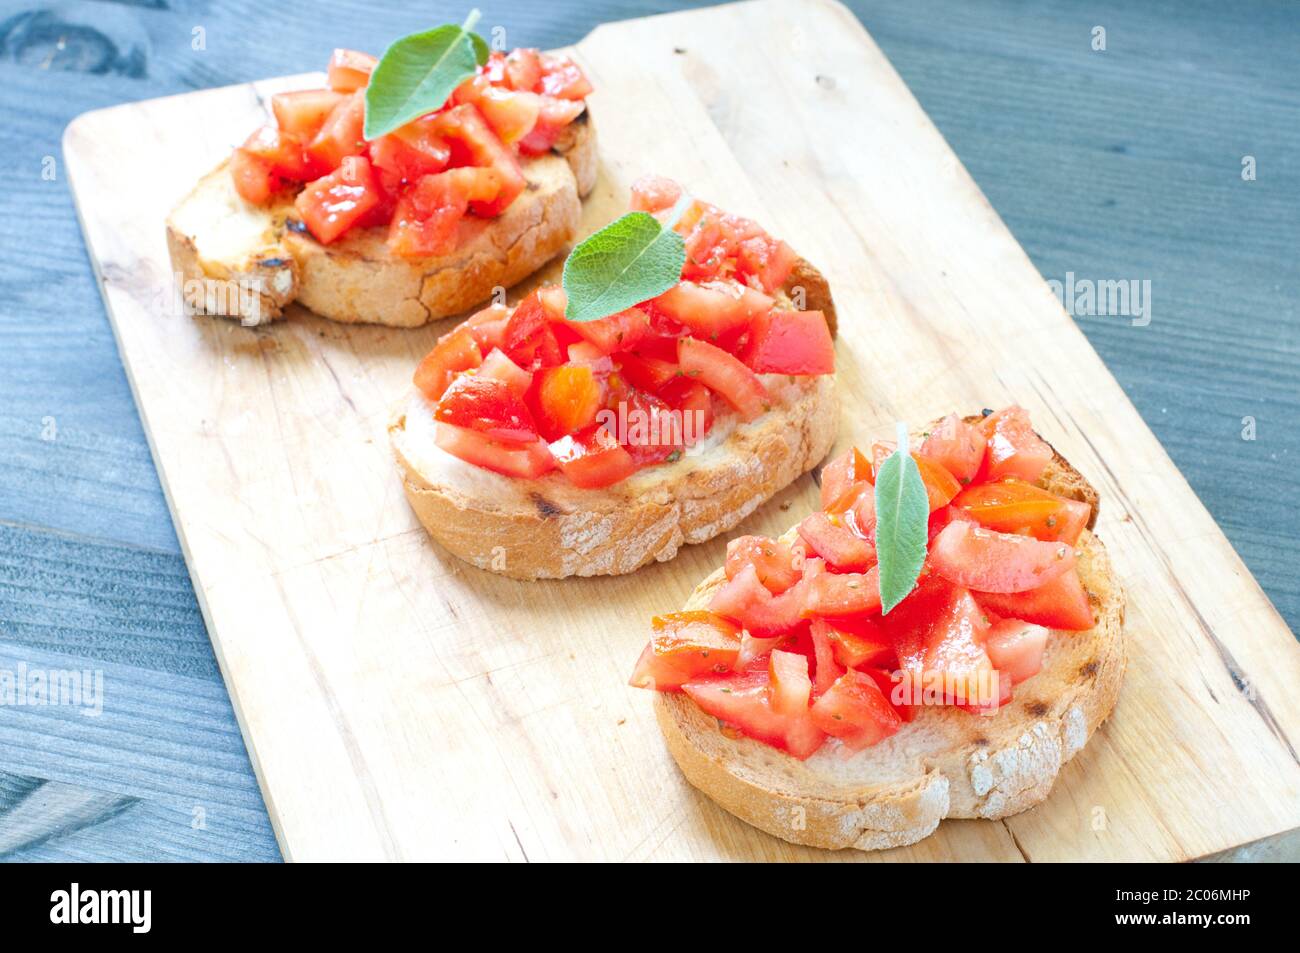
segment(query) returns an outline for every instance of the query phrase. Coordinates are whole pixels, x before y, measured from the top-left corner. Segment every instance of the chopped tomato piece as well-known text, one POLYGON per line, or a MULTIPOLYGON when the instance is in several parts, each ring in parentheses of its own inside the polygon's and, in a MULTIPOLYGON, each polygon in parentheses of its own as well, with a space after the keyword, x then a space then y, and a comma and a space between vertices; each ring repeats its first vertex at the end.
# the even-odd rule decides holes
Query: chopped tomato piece
POLYGON ((609 486, 626 478, 636 471, 637 463, 629 452, 603 426, 595 425, 573 434, 563 436, 550 444, 551 453, 567 478, 576 486, 583 488, 599 488, 609 486))
POLYGON ((447 168, 451 154, 450 146, 434 132, 429 120, 421 118, 375 139, 369 143, 369 150, 373 164, 407 183, 413 183, 421 177, 442 172, 447 168))
POLYGON ((715 342, 745 327, 772 308, 773 300, 762 293, 733 282, 713 282, 706 284, 683 281, 654 299, 654 306, 666 316, 684 326, 700 337, 715 342))
POLYGON ((832 645, 835 659, 839 664, 848 668, 858 668, 890 665, 894 659, 894 650, 892 644, 882 630, 869 619, 863 618, 850 622, 838 622, 833 625, 826 623, 828 638, 832 645))
POLYGON ((451 144, 451 161, 453 166, 474 166, 493 169, 498 175, 500 186, 495 196, 488 200, 472 199, 469 206, 475 214, 487 217, 496 216, 505 210, 526 187, 526 182, 515 155, 497 136, 473 104, 460 104, 435 115, 431 121, 432 130, 451 144))
POLYGON ((672 208, 680 198, 682 194, 681 186, 673 180, 655 175, 645 175, 632 184, 630 208, 634 211, 644 211, 652 213, 672 208))
POLYGON ((953 500, 953 506, 961 509, 982 526, 1001 532, 1028 535, 1040 540, 1061 542, 1074 546, 1092 514, 1090 504, 1064 498, 1016 478, 1006 478, 1000 481, 968 487, 953 500))
POLYGON ((433 349, 425 356, 417 367, 413 378, 415 386, 429 399, 435 401, 440 399, 457 373, 479 367, 483 361, 482 354, 469 329, 462 325, 439 338, 433 349))
POLYGON ((858 751, 875 744, 898 731, 903 721, 871 676, 854 670, 847 670, 812 704, 811 715, 814 724, 824 732, 838 738, 849 750, 858 751))
POLYGON ((653 634, 637 664, 629 685, 663 691, 679 690, 682 684, 709 673, 725 673, 735 665, 740 647, 740 632, 729 620, 708 611, 685 611, 654 617, 652 621, 653 634))
POLYGON ((1053 456, 1052 448, 1039 437, 1030 424, 1028 412, 1018 406, 1013 405, 982 420, 979 426, 988 442, 983 477, 992 480, 1010 476, 1032 483, 1037 481, 1053 456))
POLYGON ((279 128, 299 136, 314 137, 335 107, 345 98, 341 92, 327 89, 313 89, 281 93, 272 96, 272 110, 279 128))
POLYGON ((661 389, 659 396, 670 406, 682 414, 684 444, 688 447, 692 446, 708 433, 713 423, 713 399, 707 387, 682 375, 672 380, 661 389))
POLYGON ((738 267, 743 273, 753 276, 760 288, 770 294, 784 285, 798 257, 788 243, 765 236, 746 238, 739 242, 737 251, 738 267))
POLYGON ((649 331, 648 316, 638 308, 630 308, 616 314, 592 321, 582 322, 564 321, 565 326, 599 349, 601 353, 608 355, 621 350, 631 350, 649 331))
POLYGON ((304 143, 301 137, 268 124, 254 132, 241 147, 244 151, 269 163, 272 173, 278 176, 300 182, 315 178, 325 170, 320 169, 304 152, 304 143))
POLYGON ((953 584, 985 592, 1013 593, 1034 589, 1068 572, 1076 564, 1073 548, 1065 543, 1040 541, 1030 537, 991 531, 961 519, 948 524, 931 543, 928 559, 934 570, 953 584))
POLYGON ((754 564, 747 564, 715 593, 710 605, 710 609, 736 621, 755 636, 764 638, 788 634, 800 629, 804 624, 801 612, 804 597, 802 587, 797 585, 775 596, 761 581, 754 564))
POLYGON ((585 105, 581 102, 566 100, 543 94, 540 98, 540 111, 531 131, 521 138, 516 144, 521 154, 527 156, 541 155, 551 150, 569 124, 578 118, 585 110, 585 105))
POLYGON ((502 348, 509 357, 522 367, 553 367, 563 362, 563 356, 559 342, 550 324, 549 312, 539 289, 526 297, 513 311, 506 326, 502 348))
POLYGON ((307 185, 295 201, 295 207, 314 238, 324 245, 333 242, 361 219, 380 202, 380 192, 368 161, 362 156, 348 157, 334 172, 307 185))
POLYGON ((831 628, 823 619, 813 619, 810 628, 810 633, 814 649, 815 667, 815 682, 813 688, 814 695, 821 696, 843 673, 843 669, 835 658, 835 646, 831 628))
POLYGON ((790 635, 767 638, 757 638, 742 628, 741 633, 741 647, 732 670, 739 672, 750 670, 764 670, 768 668, 767 659, 771 651, 780 648, 792 648, 798 637, 790 635))
POLYGON ((445 451, 469 463, 510 476, 528 479, 540 477, 555 468, 555 462, 545 442, 538 440, 530 444, 508 443, 493 440, 482 433, 446 424, 438 424, 435 433, 435 444, 445 451))
POLYGON ((780 714, 773 708, 770 695, 770 680, 766 670, 697 679, 683 684, 682 689, 704 711, 744 735, 758 739, 786 751, 798 760, 806 759, 820 747, 826 735, 812 723, 809 713, 793 716, 780 714))
POLYGON ((935 429, 926 436, 918 452, 918 456, 931 461, 943 467, 963 485, 970 483, 978 473, 985 454, 987 439, 978 427, 966 423, 954 413, 944 418, 935 429))
POLYGON ((1014 619, 1003 619, 993 624, 985 640, 985 647, 993 666, 1011 679, 1013 684, 1017 684, 1037 673, 1041 668, 1049 630, 1043 626, 1014 619))
POLYGON ((435 420, 479 432, 495 440, 511 443, 531 443, 537 441, 538 433, 531 415, 520 396, 505 382, 478 374, 462 374, 453 380, 442 396, 435 411, 435 420))
POLYGON ((552 441, 591 426, 604 404, 603 388, 590 365, 567 363, 539 371, 535 377, 537 410, 536 417, 542 434, 552 441))
POLYGON ((479 376, 503 382, 516 396, 523 397, 529 390, 533 375, 518 366, 498 348, 493 347, 483 361, 478 371, 479 376))
POLYGON ((840 518, 817 512, 807 517, 799 524, 798 533, 813 552, 824 559, 827 565, 844 572, 864 572, 876 563, 875 547, 865 539, 852 532, 840 518))
POLYGON ((800 654, 774 649, 769 655, 769 671, 771 702, 774 710, 779 714, 797 716, 805 712, 809 704, 812 688, 807 657, 800 654))
POLYGON ((744 363, 757 373, 776 373, 792 375, 820 375, 833 373, 835 368, 834 346, 824 314, 820 311, 786 311, 773 309, 754 317, 750 325, 748 342, 739 356, 744 363))
POLYGON ((761 536, 742 536, 728 542, 725 564, 725 573, 728 580, 735 579, 745 566, 753 565, 760 582, 772 593, 779 595, 794 586, 802 576, 803 555, 785 542, 761 536))
POLYGON ((363 134, 365 101, 363 91, 358 90, 343 98, 332 110, 305 149, 306 154, 324 168, 333 170, 338 167, 346 157, 360 155, 367 149, 363 134))
POLYGON ((770 405, 766 389, 756 375, 735 357, 706 342, 690 338, 680 338, 678 345, 678 359, 684 374, 697 379, 728 401, 745 420, 751 420, 763 413, 770 405))
POLYGON ((539 51, 534 48, 518 48, 513 50, 504 57, 503 70, 504 81, 514 90, 527 91, 535 91, 542 78, 542 69, 539 51))
POLYGON ((563 99, 581 100, 591 93, 593 88, 581 69, 571 58, 562 55, 542 54, 540 57, 541 75, 541 93, 563 99))
POLYGON ((472 201, 497 194, 500 189, 500 181, 494 169, 476 168, 455 168, 440 173, 422 176, 399 200, 390 222, 387 243, 395 253, 405 258, 415 258, 447 255, 455 250, 460 222, 472 201))
POLYGON ((881 627, 894 645, 900 668, 908 675, 908 682, 901 687, 911 695, 911 704, 953 703, 967 705, 997 701, 1001 696, 992 664, 983 646, 989 624, 984 613, 969 591, 937 577, 928 577, 881 621, 881 627))
POLYGON ((976 592, 975 597, 980 604, 1000 615, 1038 624, 1056 630, 1081 631, 1093 628, 1095 621, 1088 596, 1076 569, 1072 569, 1034 590, 1007 594, 1003 593, 976 592))
POLYGON ((824 572, 813 575, 807 582, 807 593, 803 610, 805 616, 818 616, 837 619, 859 616, 880 611, 879 568, 874 567, 863 573, 834 573, 824 572))
POLYGON ((470 103, 477 107, 490 127, 505 144, 509 145, 523 138, 535 127, 541 111, 542 97, 530 91, 517 91, 492 85, 484 74, 480 74, 463 82, 453 95, 453 101, 457 103, 470 103))
POLYGON ((928 495, 931 513, 945 506, 961 491, 961 484, 947 469, 927 458, 914 453, 912 456, 917 465, 928 495))
POLYGON ((639 467, 678 458, 684 446, 683 421, 681 414, 656 396, 634 391, 619 403, 618 413, 625 446, 639 467))
POLYGON ((280 179, 271 171, 271 163, 237 147, 233 152, 230 162, 231 172, 236 191, 244 200, 257 205, 265 204, 280 185, 280 179))
POLYGON ((865 483, 869 484, 874 480, 871 462, 855 447, 825 465, 821 473, 821 501, 824 509, 831 509, 837 502, 846 497, 848 490, 858 484, 865 483))
POLYGON ((486 353, 494 348, 501 348, 505 340, 505 332, 511 313, 510 309, 502 305, 492 305, 477 312, 464 322, 482 351, 486 353))
POLYGON ((681 373, 679 367, 675 362, 648 357, 642 357, 629 353, 619 354, 618 361, 621 373, 630 383, 639 388, 651 392, 657 392, 681 373))
POLYGON ((329 63, 328 72, 328 85, 332 91, 347 93, 359 90, 368 85, 371 74, 378 61, 374 56, 361 52, 341 48, 334 50, 329 63))
POLYGON ((877 520, 875 502, 875 487, 866 483, 857 494, 843 515, 844 523, 850 530, 860 537, 874 541, 877 520))

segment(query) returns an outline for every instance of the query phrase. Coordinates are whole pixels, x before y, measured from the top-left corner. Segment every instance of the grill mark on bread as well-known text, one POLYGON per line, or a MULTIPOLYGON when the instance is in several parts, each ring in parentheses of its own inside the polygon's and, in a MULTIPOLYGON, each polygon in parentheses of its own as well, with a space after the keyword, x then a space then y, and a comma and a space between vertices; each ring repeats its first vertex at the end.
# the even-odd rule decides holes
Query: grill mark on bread
POLYGON ((537 509, 540 516, 544 519, 552 518, 564 515, 564 511, 545 497, 540 492, 533 491, 529 495, 537 509))
POLYGON ((1024 705, 1025 710, 1033 717, 1042 717, 1046 715, 1049 709, 1047 704, 1038 700, 1026 701, 1024 705))
POLYGON ((1079 670, 1079 676, 1086 678, 1094 678, 1099 669, 1099 664, 1095 658, 1081 666, 1079 670))

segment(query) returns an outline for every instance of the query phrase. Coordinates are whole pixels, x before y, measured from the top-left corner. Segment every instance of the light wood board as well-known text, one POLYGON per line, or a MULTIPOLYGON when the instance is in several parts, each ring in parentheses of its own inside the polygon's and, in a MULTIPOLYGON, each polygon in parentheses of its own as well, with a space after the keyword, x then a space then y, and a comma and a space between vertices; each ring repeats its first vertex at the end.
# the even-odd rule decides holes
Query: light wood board
MULTIPOLYGON (((471 569, 432 545, 405 505, 384 429, 418 359, 449 323, 411 332, 340 326, 303 314, 261 331, 176 310, 162 227, 168 208, 258 122, 268 93, 313 82, 304 76, 144 102, 86 114, 69 125, 63 146, 84 230, 202 608, 286 858, 300 860, 357 858, 664 859, 1188 859, 1300 827, 1299 652, 1294 638, 1103 365, 866 32, 842 5, 769 0, 602 26, 573 49, 598 89, 590 100, 601 138, 601 178, 584 220, 593 229, 622 210, 630 182, 647 170, 673 176, 722 206, 757 218, 829 274, 840 309, 841 447, 943 414, 1018 401, 1030 409, 1039 429, 1097 485, 1104 499, 1099 529, 1128 591, 1129 672, 1118 708, 1040 807, 1002 822, 947 822, 921 845, 880 854, 831 854, 790 846, 734 820, 685 784, 663 747, 647 695, 624 685, 654 612, 673 609, 724 554, 725 539, 686 549, 676 560, 620 578, 523 584, 471 569)), ((778 532, 815 506, 816 485, 806 476, 736 530, 778 532)))

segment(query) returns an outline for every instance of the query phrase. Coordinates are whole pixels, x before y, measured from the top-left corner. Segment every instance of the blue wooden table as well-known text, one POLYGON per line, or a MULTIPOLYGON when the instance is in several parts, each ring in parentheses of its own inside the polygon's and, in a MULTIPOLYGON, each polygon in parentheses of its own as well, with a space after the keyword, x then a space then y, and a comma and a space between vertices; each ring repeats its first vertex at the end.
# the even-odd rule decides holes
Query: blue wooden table
MULTIPOLYGON (((279 859, 276 843, 211 650, 76 222, 58 150, 63 127, 83 110, 320 67, 334 45, 378 51, 395 36, 465 15, 448 3, 380 6, 351 0, 274 4, 169 0, 63 5, 5 2, 0 7, 0 129, 6 199, 0 230, 0 689, 6 671, 91 671, 121 717, 109 732, 92 715, 68 706, 0 705, 0 859, 279 859)), ((1293 629, 1300 623, 1300 519, 1290 470, 1300 459, 1300 5, 1276 3, 991 2, 850 0, 854 8, 1048 280, 1149 280, 1148 314, 1077 314, 1076 319, 1293 629)), ((550 0, 484 7, 484 23, 505 26, 509 44, 553 47, 576 41, 598 23, 677 8, 665 0, 550 0)), ((736 78, 762 103, 762 77, 736 78)))

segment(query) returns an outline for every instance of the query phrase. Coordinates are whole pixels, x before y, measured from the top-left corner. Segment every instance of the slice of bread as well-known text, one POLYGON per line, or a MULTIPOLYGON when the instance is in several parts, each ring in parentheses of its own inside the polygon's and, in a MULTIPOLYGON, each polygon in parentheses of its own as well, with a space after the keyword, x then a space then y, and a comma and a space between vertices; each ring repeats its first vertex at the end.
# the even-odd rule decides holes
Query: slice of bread
MULTIPOLYGON (((1087 632, 1051 632, 1041 672, 1016 686, 1012 702, 993 715, 976 715, 951 707, 925 707, 893 736, 852 756, 833 738, 805 762, 752 739, 724 735, 717 722, 682 693, 656 693, 655 712, 671 753, 688 780, 734 816, 789 842, 830 849, 881 849, 915 843, 933 832, 944 817, 997 819, 1029 809, 1046 798, 1063 764, 1079 751, 1116 704, 1125 666, 1123 593, 1101 541, 1086 529, 1077 544, 1079 571, 1098 623, 1087 632)), ((1057 453, 1039 484, 1055 493, 1091 503, 1095 520, 1098 495, 1082 476, 1057 453)), ((687 602, 686 609, 705 608, 726 577, 721 568, 700 584, 687 602)))
POLYGON ((465 311, 491 297, 494 289, 518 283, 565 249, 577 237, 582 199, 594 188, 597 160, 594 126, 586 110, 569 126, 551 154, 520 160, 528 186, 503 214, 493 219, 464 218, 457 248, 450 255, 413 260, 392 255, 385 244, 386 228, 356 229, 328 246, 316 242, 303 226, 289 197, 266 207, 252 206, 237 195, 225 161, 203 178, 170 215, 167 222, 167 244, 187 304, 197 312, 235 317, 250 327, 283 317, 285 305, 295 300, 321 316, 340 322, 412 327, 465 311))
MULTIPOLYGON (((731 529, 769 498, 820 462, 832 447, 838 428, 838 406, 833 375, 808 378, 761 375, 773 401, 773 408, 747 424, 730 412, 719 413, 709 434, 676 461, 648 467, 610 488, 578 489, 557 471, 535 480, 507 477, 464 462, 435 446, 433 403, 414 390, 394 414, 388 431, 410 505, 430 535, 453 554, 477 567, 526 580, 630 573, 652 561, 673 559, 682 544, 703 542, 731 529)), ((778 307, 789 309, 801 297, 808 308, 821 308, 834 335, 837 317, 827 280, 815 267, 800 258, 777 297, 778 307)))

